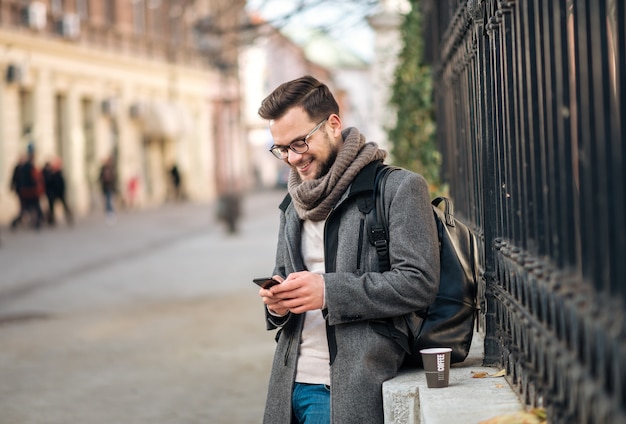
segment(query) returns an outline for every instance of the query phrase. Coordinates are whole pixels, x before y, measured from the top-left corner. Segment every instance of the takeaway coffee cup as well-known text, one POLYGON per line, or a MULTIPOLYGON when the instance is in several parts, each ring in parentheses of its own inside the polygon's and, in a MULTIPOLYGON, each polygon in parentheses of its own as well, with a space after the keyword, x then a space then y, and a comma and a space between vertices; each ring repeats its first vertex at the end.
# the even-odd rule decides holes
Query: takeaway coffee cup
POLYGON ((430 388, 438 388, 447 387, 449 383, 449 376, 451 348, 429 348, 420 350, 427 381, 427 386, 430 388))

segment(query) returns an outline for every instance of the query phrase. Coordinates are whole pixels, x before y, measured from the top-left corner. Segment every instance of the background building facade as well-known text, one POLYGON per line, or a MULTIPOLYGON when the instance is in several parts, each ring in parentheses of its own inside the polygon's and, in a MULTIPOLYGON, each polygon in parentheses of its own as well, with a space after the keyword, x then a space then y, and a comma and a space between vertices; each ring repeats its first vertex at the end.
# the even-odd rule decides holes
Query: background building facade
POLYGON ((58 156, 63 161, 70 203, 79 215, 100 207, 101 197, 97 181, 100 164, 108 157, 114 157, 118 176, 119 199, 127 204, 148 205, 163 203, 171 193, 168 171, 175 163, 182 174, 184 191, 190 199, 208 200, 233 186, 246 186, 246 147, 240 119, 241 98, 238 80, 239 27, 246 1, 101 0, 39 1, 0 0, 0 121, 0 223, 6 223, 18 210, 17 198, 9 191, 11 170, 30 142, 35 145, 37 166, 58 156), (137 185, 136 195, 128 191, 133 180, 137 185))

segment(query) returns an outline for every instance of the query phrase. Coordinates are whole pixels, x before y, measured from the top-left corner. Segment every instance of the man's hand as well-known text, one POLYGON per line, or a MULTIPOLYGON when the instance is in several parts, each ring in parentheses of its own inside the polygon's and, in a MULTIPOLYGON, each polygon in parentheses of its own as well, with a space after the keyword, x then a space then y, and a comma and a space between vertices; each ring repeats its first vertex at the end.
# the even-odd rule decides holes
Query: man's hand
POLYGON ((325 282, 322 275, 306 271, 291 273, 284 281, 281 276, 273 276, 282 283, 272 287, 268 290, 264 289, 260 289, 259 294, 270 311, 278 315, 284 315, 288 312, 300 314, 312 310, 322 309, 324 305, 324 294, 325 282))
MULTIPOLYGON (((281 306, 280 303, 281 299, 274 296, 271 289, 266 289, 262 288, 259 290, 259 294, 262 298, 263 302, 267 307, 271 313, 280 316, 284 316, 289 312, 288 308, 281 306)), ((274 275, 272 278, 282 283, 284 280, 284 278, 278 275, 274 275)))

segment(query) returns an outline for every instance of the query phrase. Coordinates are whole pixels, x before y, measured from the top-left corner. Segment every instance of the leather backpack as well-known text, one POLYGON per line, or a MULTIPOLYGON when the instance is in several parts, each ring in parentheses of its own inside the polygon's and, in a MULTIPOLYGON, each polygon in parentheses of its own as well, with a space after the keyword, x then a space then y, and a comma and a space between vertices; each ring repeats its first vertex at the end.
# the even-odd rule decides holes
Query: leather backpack
MULTIPOLYGON (((387 329, 373 323, 377 331, 383 332, 399 341, 407 352, 406 364, 421 366, 420 349, 436 347, 451 347, 451 363, 462 362, 468 355, 473 335, 475 322, 478 311, 477 295, 479 274, 479 260, 476 240, 474 235, 468 227, 454 218, 452 201, 444 197, 437 197, 432 202, 434 216, 437 226, 440 250, 440 285, 435 301, 426 310, 416 311, 404 317, 410 333, 406 335, 404 331, 391 327, 395 321, 388 321, 387 329), (443 205, 443 209, 438 206, 443 205)), ((376 176, 374 191, 374 205, 367 213, 368 232, 370 241, 377 249, 380 273, 390 269, 388 242, 387 219, 384 212, 384 189, 387 176, 397 168, 388 166, 381 166, 376 176)))

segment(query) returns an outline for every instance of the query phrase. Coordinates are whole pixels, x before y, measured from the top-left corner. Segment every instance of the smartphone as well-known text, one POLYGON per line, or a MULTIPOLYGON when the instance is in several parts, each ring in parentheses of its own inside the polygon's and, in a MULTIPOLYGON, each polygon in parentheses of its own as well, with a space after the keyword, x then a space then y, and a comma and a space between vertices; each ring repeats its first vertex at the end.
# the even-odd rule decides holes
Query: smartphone
POLYGON ((270 277, 267 277, 263 278, 257 278, 253 279, 253 282, 259 286, 265 289, 269 289, 271 287, 275 285, 280 284, 280 282, 270 277))

